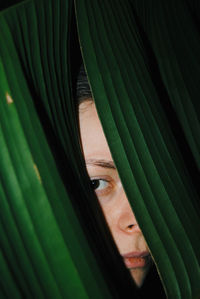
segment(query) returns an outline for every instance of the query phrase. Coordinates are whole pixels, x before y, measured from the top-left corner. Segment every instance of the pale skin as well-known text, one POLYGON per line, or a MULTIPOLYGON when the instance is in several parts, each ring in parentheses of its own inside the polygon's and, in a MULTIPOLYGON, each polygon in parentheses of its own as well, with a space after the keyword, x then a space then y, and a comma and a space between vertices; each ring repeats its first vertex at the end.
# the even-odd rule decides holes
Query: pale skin
POLYGON ((99 118, 93 101, 90 98, 79 105, 79 113, 80 133, 84 157, 85 158, 87 170, 93 186, 109 227, 114 240, 121 255, 125 255, 131 253, 138 254, 145 253, 146 257, 135 257, 131 259, 123 257, 126 266, 129 270, 132 277, 138 287, 141 287, 148 272, 151 265, 151 260, 147 244, 139 227, 135 217, 125 193, 116 168, 113 161, 99 118))

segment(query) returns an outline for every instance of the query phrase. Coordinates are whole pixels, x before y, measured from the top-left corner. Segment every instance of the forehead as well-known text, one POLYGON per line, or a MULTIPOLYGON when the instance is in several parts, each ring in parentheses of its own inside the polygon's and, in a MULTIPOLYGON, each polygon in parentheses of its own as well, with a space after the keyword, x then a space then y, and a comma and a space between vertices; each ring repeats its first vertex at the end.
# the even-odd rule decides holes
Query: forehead
POLYGON ((107 159, 112 160, 111 154, 104 134, 99 118, 97 112, 94 102, 90 101, 85 101, 79 105, 79 116, 81 141, 82 143, 85 159, 90 159, 94 158, 103 159, 107 159))

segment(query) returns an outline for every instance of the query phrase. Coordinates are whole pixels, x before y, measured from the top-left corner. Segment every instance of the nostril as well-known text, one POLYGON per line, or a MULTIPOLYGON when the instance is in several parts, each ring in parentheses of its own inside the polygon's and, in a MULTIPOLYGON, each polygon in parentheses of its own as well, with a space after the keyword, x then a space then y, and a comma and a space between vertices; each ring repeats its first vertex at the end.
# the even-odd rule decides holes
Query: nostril
POLYGON ((128 229, 132 229, 134 226, 134 224, 132 224, 128 226, 128 229))

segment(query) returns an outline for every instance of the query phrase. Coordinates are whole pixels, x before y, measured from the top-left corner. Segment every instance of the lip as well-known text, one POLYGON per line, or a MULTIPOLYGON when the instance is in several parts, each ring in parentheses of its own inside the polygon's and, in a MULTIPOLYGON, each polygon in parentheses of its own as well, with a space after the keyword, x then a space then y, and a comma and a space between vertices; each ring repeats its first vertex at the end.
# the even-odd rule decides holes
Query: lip
POLYGON ((141 268, 142 268, 146 267, 149 263, 151 259, 150 253, 147 251, 140 252, 136 251, 135 251, 133 252, 132 252, 125 254, 122 255, 125 264, 128 269, 141 268))
POLYGON ((140 252, 138 251, 133 251, 135 252, 130 252, 122 255, 123 258, 136 257, 144 257, 149 255, 151 254, 147 251, 140 252))

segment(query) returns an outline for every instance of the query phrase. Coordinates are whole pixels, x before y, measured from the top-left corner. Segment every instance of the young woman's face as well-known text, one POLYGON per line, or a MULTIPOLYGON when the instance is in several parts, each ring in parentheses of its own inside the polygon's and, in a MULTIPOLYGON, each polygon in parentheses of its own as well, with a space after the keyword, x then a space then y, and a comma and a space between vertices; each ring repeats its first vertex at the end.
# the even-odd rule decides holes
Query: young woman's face
POLYGON ((107 222, 119 251, 123 258, 126 266, 129 270, 137 286, 140 287, 142 284, 151 264, 151 259, 147 245, 133 213, 130 205, 126 196, 115 166, 106 140, 104 135, 100 121, 98 117, 94 102, 90 101, 86 101, 80 104, 79 109, 80 133, 88 173, 91 179, 91 182, 103 211, 107 222))

